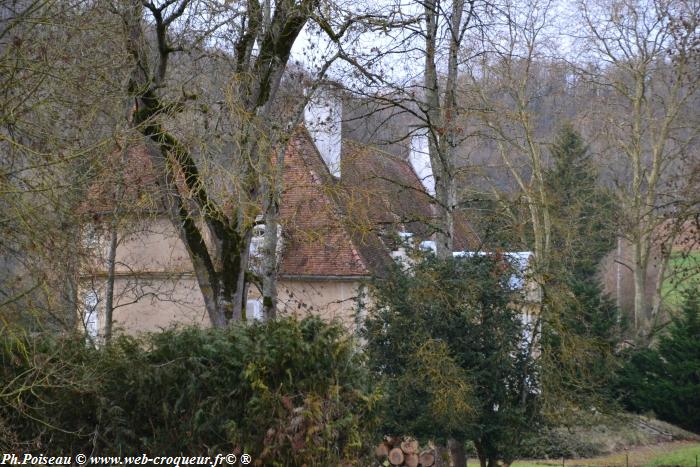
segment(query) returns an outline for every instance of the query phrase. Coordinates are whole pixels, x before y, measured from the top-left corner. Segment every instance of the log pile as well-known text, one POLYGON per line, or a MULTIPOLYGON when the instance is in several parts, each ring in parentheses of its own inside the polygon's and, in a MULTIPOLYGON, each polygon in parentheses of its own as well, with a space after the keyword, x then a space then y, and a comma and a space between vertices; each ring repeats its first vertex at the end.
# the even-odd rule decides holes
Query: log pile
POLYGON ((421 450, 419 444, 415 439, 407 438, 403 439, 398 437, 387 437, 384 441, 375 448, 375 455, 381 466, 387 467, 391 466, 420 467, 431 467, 435 465, 436 457, 436 452, 432 449, 425 449, 421 450))

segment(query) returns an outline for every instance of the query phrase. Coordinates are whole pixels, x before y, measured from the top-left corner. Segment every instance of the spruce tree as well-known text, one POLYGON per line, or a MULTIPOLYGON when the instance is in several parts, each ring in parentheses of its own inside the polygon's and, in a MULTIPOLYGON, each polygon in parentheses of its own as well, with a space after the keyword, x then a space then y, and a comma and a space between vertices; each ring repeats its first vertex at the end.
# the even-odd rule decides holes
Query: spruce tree
POLYGON ((557 319, 547 323, 551 329, 544 328, 544 342, 556 355, 566 339, 587 344, 588 364, 576 370, 576 380, 571 383, 577 385, 579 377, 585 379, 593 397, 599 401, 601 395, 606 396, 613 375, 614 365, 613 354, 621 336, 619 314, 614 302, 604 295, 597 274, 598 264, 605 254, 612 249, 615 236, 609 227, 612 214, 612 197, 599 184, 597 170, 588 147, 580 135, 571 124, 564 124, 558 133, 550 151, 553 166, 545 173, 552 224, 552 274, 547 283, 545 301, 547 305, 556 310, 557 319))
POLYGON ((598 174, 589 149, 580 135, 570 123, 562 126, 555 139, 550 151, 553 165, 545 174, 553 220, 552 241, 555 251, 559 252, 559 257, 555 259, 563 269, 569 271, 580 278, 587 278, 594 274, 598 262, 613 246, 614 236, 610 228, 613 204, 611 195, 598 185, 598 174))
POLYGON ((632 354, 620 374, 618 388, 622 400, 629 409, 640 412, 653 411, 659 418, 700 434, 700 296, 696 290, 688 295, 680 314, 673 318, 667 334, 659 338, 658 349, 643 349, 632 354))

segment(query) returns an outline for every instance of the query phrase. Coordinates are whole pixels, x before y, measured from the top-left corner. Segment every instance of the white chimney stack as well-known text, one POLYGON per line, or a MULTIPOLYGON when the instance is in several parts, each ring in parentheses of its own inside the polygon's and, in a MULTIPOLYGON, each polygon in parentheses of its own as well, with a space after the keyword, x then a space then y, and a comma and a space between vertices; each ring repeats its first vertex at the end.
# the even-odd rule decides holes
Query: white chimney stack
POLYGON ((306 127, 329 171, 334 177, 339 178, 341 174, 341 147, 342 125, 342 104, 340 99, 332 94, 330 90, 317 90, 309 101, 305 109, 304 114, 306 127))
POLYGON ((434 197, 435 193, 435 182, 432 169, 429 153, 428 137, 424 134, 414 134, 411 139, 411 144, 409 156, 409 160, 416 174, 420 180, 427 193, 434 197))

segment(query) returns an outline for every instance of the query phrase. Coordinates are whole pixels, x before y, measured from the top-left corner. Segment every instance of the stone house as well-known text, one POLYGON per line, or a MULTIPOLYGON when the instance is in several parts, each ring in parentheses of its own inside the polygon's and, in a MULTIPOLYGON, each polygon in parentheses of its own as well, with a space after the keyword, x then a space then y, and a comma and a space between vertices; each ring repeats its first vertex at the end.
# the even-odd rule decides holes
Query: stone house
MULTIPOLYGON (((307 107, 305 123, 291 135, 284 157, 284 188, 281 204, 280 255, 278 283, 279 313, 300 315, 315 313, 327 319, 340 319, 350 330, 356 326, 358 305, 365 299, 365 282, 373 275, 381 274, 396 257, 403 254, 401 239, 408 235, 418 242, 430 241, 435 210, 429 194, 433 187, 427 156, 413 145, 403 157, 342 137, 339 106, 322 103, 315 107, 307 107)), ((178 323, 207 325, 208 319, 187 252, 170 220, 157 206, 159 198, 147 146, 139 145, 122 153, 118 169, 122 189, 118 196, 105 178, 91 189, 85 205, 90 217, 84 241, 97 252, 97 260, 87 261, 82 278, 83 298, 82 321, 91 335, 100 334, 109 238, 105 227, 114 212, 115 197, 120 199, 123 221, 116 230, 119 238, 116 254, 114 290, 114 327, 128 333, 154 331, 178 323)), ((464 218, 457 218, 454 249, 464 251, 476 248, 477 241, 464 218)), ((248 293, 247 311, 249 316, 260 317, 259 293, 251 286, 248 293)), ((254 236, 251 251, 254 263, 259 237, 254 236)))

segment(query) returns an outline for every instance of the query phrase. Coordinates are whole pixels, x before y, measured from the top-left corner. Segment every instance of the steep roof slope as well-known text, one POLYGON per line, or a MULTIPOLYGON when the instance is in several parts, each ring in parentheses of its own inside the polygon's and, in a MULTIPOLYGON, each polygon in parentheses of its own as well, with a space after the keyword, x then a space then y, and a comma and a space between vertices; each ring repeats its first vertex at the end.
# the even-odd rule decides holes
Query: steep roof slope
POLYGON ((280 270, 281 275, 302 276, 367 276, 371 274, 368 264, 360 254, 347 231, 344 220, 334 198, 333 192, 334 186, 326 183, 328 173, 309 136, 305 131, 301 130, 291 140, 285 154, 284 167, 284 188, 280 210, 281 223, 283 227, 285 245, 280 270))
MULTIPOLYGON (((365 207, 359 202, 360 210, 365 209, 369 220, 378 231, 383 231, 385 236, 401 231, 410 232, 419 240, 425 240, 435 233, 437 223, 437 211, 434 201, 424 188, 419 178, 410 164, 406 160, 373 147, 350 141, 344 141, 340 182, 348 193, 355 193, 355 202, 358 198, 365 201, 365 207)), ((455 251, 474 249, 478 244, 478 240, 462 214, 458 212, 455 217, 455 251)))
POLYGON ((94 215, 110 213, 115 211, 135 213, 162 209, 156 174, 146 146, 139 144, 106 155, 103 166, 95 183, 90 185, 80 209, 84 213, 94 215))

